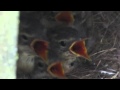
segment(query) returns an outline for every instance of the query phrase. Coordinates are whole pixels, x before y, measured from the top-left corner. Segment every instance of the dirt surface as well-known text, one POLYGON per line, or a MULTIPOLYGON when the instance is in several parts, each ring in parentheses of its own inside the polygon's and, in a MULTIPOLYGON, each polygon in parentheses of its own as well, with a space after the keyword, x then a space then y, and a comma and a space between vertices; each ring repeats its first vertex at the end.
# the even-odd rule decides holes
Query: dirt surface
MULTIPOLYGON (((88 11, 90 12, 84 11, 73 11, 73 16, 74 14, 75 20, 74 27, 80 30, 81 36, 82 37, 88 37, 88 41, 87 41, 86 45, 88 49, 88 52, 92 60, 93 61, 88 61, 81 58, 77 58, 79 59, 75 61, 78 63, 79 63, 76 68, 67 74, 68 78, 73 79, 116 79, 120 78, 120 72, 119 74, 120 68, 120 26, 120 11, 88 11), (79 26, 83 26, 84 29, 80 29, 82 28, 79 26)), ((55 23, 54 17, 57 12, 58 14, 58 11, 54 11, 44 12, 41 13, 37 11, 28 11, 26 12, 22 12, 21 21, 25 21, 20 27, 22 27, 24 26, 25 28, 32 29, 25 32, 32 35, 34 35, 33 36, 38 34, 37 33, 37 30, 35 31, 36 33, 34 34, 33 33, 33 30, 35 30, 36 27, 41 29, 47 27, 53 27, 55 23), (23 19, 27 17, 26 21, 23 19), (35 26, 38 25, 39 27, 35 26), (30 13, 30 17, 29 15, 30 13)), ((42 33, 41 37, 45 39, 46 39, 44 35, 42 33)), ((20 29, 20 33, 24 31, 24 29, 20 29)), ((43 33, 45 32, 40 32, 43 33)))

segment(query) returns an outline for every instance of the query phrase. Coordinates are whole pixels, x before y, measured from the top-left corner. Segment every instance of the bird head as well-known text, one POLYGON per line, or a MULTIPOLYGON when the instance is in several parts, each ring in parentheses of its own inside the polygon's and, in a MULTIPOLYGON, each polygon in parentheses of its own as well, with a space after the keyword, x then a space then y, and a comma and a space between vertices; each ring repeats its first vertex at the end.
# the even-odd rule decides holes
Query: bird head
POLYGON ((74 22, 74 17, 71 11, 62 11, 58 13, 55 17, 56 21, 62 23, 69 25, 72 25, 74 22))
POLYGON ((85 43, 85 39, 83 39, 73 42, 69 48, 69 50, 70 52, 78 57, 82 57, 88 60, 91 60, 89 55, 88 54, 87 47, 86 49, 85 43))
POLYGON ((64 73, 63 63, 61 62, 54 62, 56 63, 51 63, 53 64, 49 65, 47 70, 50 74, 51 75, 54 77, 56 77, 62 79, 66 79, 65 72, 64 73))
POLYGON ((31 42, 30 46, 38 56, 40 56, 42 60, 44 60, 46 63, 48 59, 48 50, 49 46, 48 48, 48 42, 44 40, 36 39, 31 42))

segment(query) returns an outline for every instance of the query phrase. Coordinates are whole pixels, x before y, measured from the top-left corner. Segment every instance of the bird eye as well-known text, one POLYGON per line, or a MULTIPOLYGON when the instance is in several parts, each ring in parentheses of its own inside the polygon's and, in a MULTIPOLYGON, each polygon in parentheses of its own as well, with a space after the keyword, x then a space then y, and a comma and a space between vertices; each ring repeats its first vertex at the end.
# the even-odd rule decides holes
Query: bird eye
POLYGON ((21 40, 26 40, 27 42, 28 38, 25 34, 22 34, 20 37, 23 39, 21 40))
POLYGON ((44 67, 43 63, 39 62, 38 64, 38 68, 39 66, 40 68, 44 67))
POLYGON ((74 66, 74 62, 73 62, 69 65, 74 66))
POLYGON ((60 41, 59 44, 64 47, 66 46, 66 42, 64 41, 60 41))

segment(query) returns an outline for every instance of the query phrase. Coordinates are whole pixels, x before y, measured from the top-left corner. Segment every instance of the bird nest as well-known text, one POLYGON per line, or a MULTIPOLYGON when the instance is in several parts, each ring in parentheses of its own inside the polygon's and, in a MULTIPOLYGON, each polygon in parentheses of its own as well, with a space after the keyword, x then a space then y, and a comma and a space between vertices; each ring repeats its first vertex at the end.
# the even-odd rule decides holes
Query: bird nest
POLYGON ((92 62, 83 61, 82 64, 81 64, 76 68, 69 74, 68 73, 69 78, 82 79, 116 79, 120 77, 120 71, 119 73, 120 67, 120 40, 120 29, 120 12, 118 11, 97 11, 92 13, 94 14, 92 15, 93 19, 93 27, 90 34, 94 39, 95 37, 95 44, 90 48, 93 49, 89 52, 92 59, 92 62))
MULTIPOLYGON (((92 13, 93 22, 93 26, 91 30, 90 32, 89 30, 89 35, 92 39, 94 43, 93 44, 88 51, 89 54, 92 60, 92 61, 83 60, 80 58, 78 59, 81 59, 76 61, 76 62, 80 62, 78 66, 71 72, 66 75, 71 79, 116 79, 120 77, 119 69, 120 65, 120 46, 120 29, 120 11, 95 11, 93 12, 92 13)), ((80 17, 75 17, 75 19, 79 18, 80 17)), ((55 12, 57 12, 56 10, 55 12)), ((47 18, 49 18, 48 16, 47 18)), ((89 44, 88 45, 89 47, 89 44)))

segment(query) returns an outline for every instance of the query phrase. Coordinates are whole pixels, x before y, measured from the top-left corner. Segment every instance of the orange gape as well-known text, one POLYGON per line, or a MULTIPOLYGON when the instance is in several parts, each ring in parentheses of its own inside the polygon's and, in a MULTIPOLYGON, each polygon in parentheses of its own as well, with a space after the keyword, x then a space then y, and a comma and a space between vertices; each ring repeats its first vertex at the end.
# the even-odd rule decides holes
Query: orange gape
POLYGON ((79 57, 83 57, 89 60, 90 60, 90 58, 87 52, 87 49, 85 45, 85 40, 83 39, 84 40, 76 41, 73 43, 72 44, 69 49, 71 53, 72 53, 79 57))
POLYGON ((74 22, 74 17, 71 11, 63 11, 59 13, 58 13, 55 18, 57 20, 55 21, 62 22, 63 22, 67 24, 73 24, 74 22))
POLYGON ((57 62, 52 64, 48 67, 48 72, 53 76, 59 78, 65 79, 66 77, 65 76, 63 67, 61 62, 57 62))
POLYGON ((43 40, 35 39, 31 44, 32 49, 35 51, 37 55, 41 57, 44 61, 47 61, 48 59, 48 42, 43 40))

